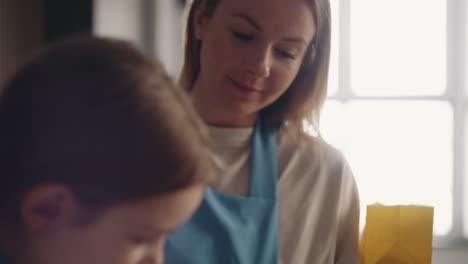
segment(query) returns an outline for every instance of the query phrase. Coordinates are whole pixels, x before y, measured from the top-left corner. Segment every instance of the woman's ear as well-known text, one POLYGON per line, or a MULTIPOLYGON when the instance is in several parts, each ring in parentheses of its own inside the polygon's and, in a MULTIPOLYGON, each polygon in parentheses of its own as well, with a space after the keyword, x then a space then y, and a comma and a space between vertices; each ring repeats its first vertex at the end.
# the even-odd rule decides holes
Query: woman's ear
POLYGON ((197 40, 203 40, 203 32, 205 28, 208 21, 207 22, 208 19, 205 14, 206 4, 206 0, 202 0, 199 6, 194 10, 193 25, 194 34, 197 40))
POLYGON ((79 204, 72 191, 64 185, 56 184, 45 184, 32 188, 23 195, 20 205, 21 218, 26 229, 33 232, 56 228, 63 224, 66 224, 73 220, 73 217, 76 216, 79 209, 79 204))

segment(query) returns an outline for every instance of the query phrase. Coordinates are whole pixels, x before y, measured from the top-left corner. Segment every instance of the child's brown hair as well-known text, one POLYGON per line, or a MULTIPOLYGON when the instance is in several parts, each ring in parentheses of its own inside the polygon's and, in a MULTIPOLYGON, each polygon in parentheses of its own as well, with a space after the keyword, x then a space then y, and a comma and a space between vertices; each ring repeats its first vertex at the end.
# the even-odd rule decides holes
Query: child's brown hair
POLYGON ((0 101, 0 219, 17 221, 19 216, 18 209, 22 194, 34 186, 50 183, 64 184, 70 188, 84 205, 92 209, 102 209, 117 203, 140 199, 177 190, 195 183, 207 183, 213 175, 205 128, 182 91, 177 88, 159 64, 144 55, 127 42, 93 37, 79 37, 54 45, 19 71, 16 75, 2 90, 0 101))

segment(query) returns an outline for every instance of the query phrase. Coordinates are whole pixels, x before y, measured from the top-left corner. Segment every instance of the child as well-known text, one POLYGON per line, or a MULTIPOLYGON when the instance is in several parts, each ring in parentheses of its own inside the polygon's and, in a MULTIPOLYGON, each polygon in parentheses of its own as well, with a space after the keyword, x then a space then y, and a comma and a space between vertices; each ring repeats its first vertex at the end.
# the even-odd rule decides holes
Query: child
POLYGON ((0 263, 19 264, 107 264, 162 263, 165 235, 174 230, 189 218, 201 201, 205 184, 209 182, 213 174, 205 129, 183 92, 177 89, 162 68, 126 42, 92 37, 81 37, 58 44, 47 50, 20 71, 2 90, 0 101, 0 226, 0 263))

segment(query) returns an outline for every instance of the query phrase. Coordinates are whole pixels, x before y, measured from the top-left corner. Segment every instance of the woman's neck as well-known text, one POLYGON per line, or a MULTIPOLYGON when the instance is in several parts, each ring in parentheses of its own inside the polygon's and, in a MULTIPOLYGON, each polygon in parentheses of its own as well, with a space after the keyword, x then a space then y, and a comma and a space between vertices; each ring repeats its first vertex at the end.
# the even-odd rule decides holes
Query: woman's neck
POLYGON ((214 111, 207 109, 201 109, 196 107, 199 113, 206 124, 217 127, 236 128, 251 127, 254 125, 257 115, 257 113, 247 117, 240 117, 239 115, 226 113, 227 114, 219 113, 214 113, 214 111))

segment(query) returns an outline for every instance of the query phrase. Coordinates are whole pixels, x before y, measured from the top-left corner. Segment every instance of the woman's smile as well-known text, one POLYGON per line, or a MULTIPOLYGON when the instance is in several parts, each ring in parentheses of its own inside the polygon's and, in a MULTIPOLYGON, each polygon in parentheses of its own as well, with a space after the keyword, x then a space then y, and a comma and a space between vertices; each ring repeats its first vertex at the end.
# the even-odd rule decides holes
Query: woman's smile
POLYGON ((228 78, 236 89, 236 93, 237 92, 245 96, 252 97, 258 95, 262 92, 262 90, 254 86, 238 81, 234 80, 235 79, 228 77, 230 78, 228 78))

